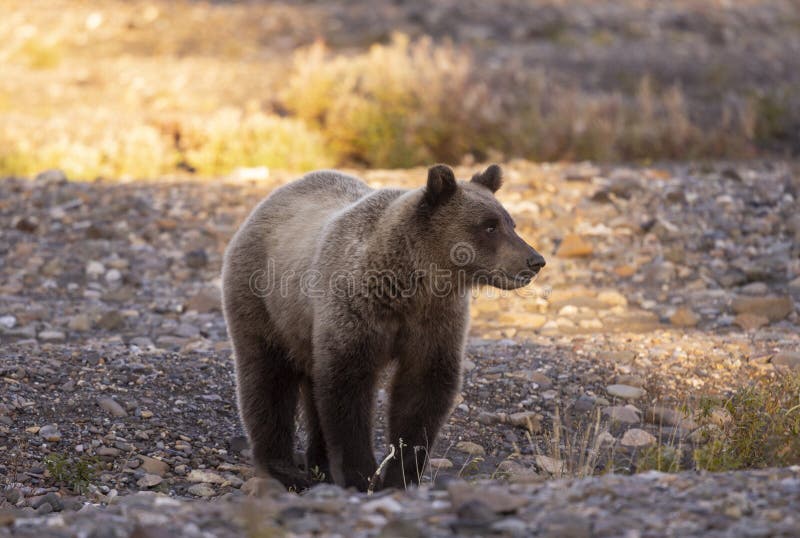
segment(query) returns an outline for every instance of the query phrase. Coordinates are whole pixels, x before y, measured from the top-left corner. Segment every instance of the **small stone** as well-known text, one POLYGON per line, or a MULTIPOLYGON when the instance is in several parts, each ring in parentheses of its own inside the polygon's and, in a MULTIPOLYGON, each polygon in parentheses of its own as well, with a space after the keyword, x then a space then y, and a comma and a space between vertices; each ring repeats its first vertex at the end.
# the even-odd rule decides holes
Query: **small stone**
POLYGON ((515 495, 505 492, 502 488, 492 487, 477 487, 472 484, 461 481, 453 481, 446 487, 451 500, 451 504, 458 510, 463 506, 474 501, 479 501, 485 504, 493 513, 500 514, 509 514, 515 512, 529 503, 529 500, 523 496, 515 495))
POLYGON ((46 441, 51 442, 57 442, 61 440, 62 436, 57 425, 53 424, 49 424, 41 427, 38 431, 39 436, 46 441))
POLYGON ((15 316, 11 315, 0 316, 0 328, 5 329, 12 329, 16 324, 16 320, 15 316))
POLYGON ((737 315, 732 322, 746 331, 756 330, 769 324, 769 319, 766 317, 761 315, 748 313, 744 313, 737 315))
POLYGON ((194 469, 186 476, 187 480, 191 482, 202 483, 222 484, 226 482, 225 478, 217 473, 211 471, 200 469, 194 469))
POLYGON ((689 307, 680 307, 670 316, 669 320, 671 324, 680 327, 693 327, 697 325, 700 319, 689 307))
POLYGON ((86 268, 86 273, 88 277, 96 278, 104 274, 106 270, 104 265, 98 261, 88 261, 86 268))
POLYGON ((765 283, 761 282, 751 282, 741 288, 740 292, 747 295, 756 296, 761 296, 765 295, 769 292, 769 288, 765 283))
POLYGON ((105 280, 110 284, 119 282, 122 278, 121 272, 117 269, 112 269, 107 271, 105 275, 105 280))
POLYGON ((776 296, 756 297, 738 296, 733 300, 732 305, 733 310, 738 314, 751 314, 765 317, 772 322, 778 321, 787 317, 794 309, 794 305, 791 297, 787 296, 776 296))
POLYGON ((788 351, 780 351, 772 357, 771 362, 775 368, 782 369, 796 370, 800 371, 800 352, 788 351))
POLYGON ((221 310, 221 293, 218 288, 212 287, 206 287, 190 297, 184 306, 186 310, 193 310, 199 313, 207 313, 221 310))
POLYGON ((149 474, 149 473, 142 476, 137 482, 137 486, 141 488, 148 488, 156 486, 160 484, 163 480, 161 476, 154 474, 149 474))
POLYGON ((208 257, 204 249, 198 249, 188 252, 185 256, 185 260, 187 267, 194 269, 199 269, 205 267, 208 263, 208 257))
POLYGON ((102 329, 108 331, 117 331, 125 325, 126 320, 120 313, 114 310, 106 312, 97 320, 97 326, 102 329))
POLYGON ((558 257, 563 257, 570 258, 591 256, 593 253, 593 248, 592 244, 577 234, 567 234, 563 239, 558 248, 557 253, 558 257))
POLYGON ((643 389, 623 384, 613 384, 606 387, 608 394, 612 396, 628 400, 635 400, 643 397, 647 392, 643 389))
POLYGON ((120 450, 113 447, 102 446, 97 448, 96 453, 99 456, 104 457, 102 456, 109 457, 115 457, 120 454, 120 450))
POLYGON ((435 470, 444 470, 453 468, 454 465, 452 461, 446 458, 431 458, 429 461, 431 468, 435 470))
POLYGON ((91 320, 87 315, 83 314, 79 314, 71 317, 68 323, 68 327, 71 331, 84 332, 91 330, 91 320))
POLYGON ((65 341, 66 336, 63 332, 55 330, 45 330, 38 333, 38 338, 43 341, 56 342, 65 341))
MULTIPOLYGON (((277 480, 273 478, 252 477, 245 482, 241 487, 241 491, 249 496, 262 497, 282 494, 286 492, 286 488, 277 480)), ((324 488, 327 484, 313 487, 312 491, 320 488, 324 488)), ((341 489, 339 492, 342 493, 341 489)))
POLYGON ((361 506, 361 510, 367 513, 379 513, 386 516, 390 516, 400 512, 403 510, 403 506, 398 501, 391 497, 382 497, 363 503, 361 506))
POLYGON ((616 422, 624 424, 636 424, 640 422, 640 415, 634 406, 613 406, 605 407, 602 411, 602 415, 608 417, 612 422, 616 422))
POLYGON ((510 423, 515 426, 525 428, 532 433, 539 433, 542 429, 542 423, 541 425, 542 416, 534 412, 527 411, 529 412, 520 412, 511 414, 507 417, 510 423))
POLYGON ((560 476, 565 472, 566 467, 563 461, 544 455, 537 455, 534 460, 538 468, 551 475, 560 476))
POLYGON ((214 496, 216 492, 209 486, 203 483, 197 483, 189 487, 187 491, 192 495, 205 498, 214 496))
POLYGON ((169 470, 169 464, 161 460, 143 455, 139 455, 137 456, 141 463, 141 468, 147 473, 162 476, 169 470))
POLYGON ((645 417, 648 422, 660 426, 680 427, 685 430, 692 430, 698 427, 693 420, 677 410, 668 407, 656 406, 647 410, 645 417))
POLYGON ((38 173, 35 177, 35 181, 44 183, 61 184, 68 182, 67 176, 63 170, 57 169, 48 169, 38 173))
POLYGON ((484 447, 476 443, 468 441, 461 441, 455 445, 455 449, 462 452, 475 456, 481 456, 485 455, 485 451, 484 447))
POLYGON ((127 416, 127 412, 123 409, 121 405, 112 398, 108 397, 98 398, 97 403, 102 409, 110 414, 114 417, 120 418, 127 416))
POLYGON ((624 446, 634 448, 648 446, 653 444, 656 442, 656 438, 652 435, 644 430, 636 428, 626 430, 620 442, 624 446))
POLYGON ((597 299, 606 304, 610 306, 620 306, 624 307, 628 305, 628 302, 626 297, 617 291, 613 290, 604 290, 597 295, 597 299))

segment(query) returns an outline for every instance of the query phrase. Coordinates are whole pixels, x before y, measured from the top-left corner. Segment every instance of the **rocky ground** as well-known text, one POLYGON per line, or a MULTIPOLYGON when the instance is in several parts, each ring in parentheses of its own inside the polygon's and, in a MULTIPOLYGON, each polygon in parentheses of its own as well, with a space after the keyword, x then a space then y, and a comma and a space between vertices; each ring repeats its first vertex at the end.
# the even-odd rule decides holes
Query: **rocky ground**
MULTIPOLYGON (((800 525, 800 468, 718 474, 694 473, 691 458, 681 462, 682 474, 629 474, 646 468, 642 455, 657 442, 689 448, 702 442, 697 417, 679 412, 708 395, 722 395, 755 379, 800 366, 800 227, 798 167, 792 162, 663 166, 639 168, 551 165, 512 162, 501 197, 526 237, 548 258, 548 265, 532 287, 520 293, 483 292, 476 298, 463 390, 419 491, 380 493, 369 499, 322 484, 300 496, 281 492, 270 483, 253 479, 235 409, 230 351, 219 306, 219 265, 225 244, 256 200, 290 177, 280 175, 256 182, 79 183, 51 171, 32 179, 8 178, 0 181, 0 460, 0 535, 160 536, 167 527, 188 535, 249 535, 314 534, 416 536, 482 533, 555 536, 684 536, 795 535, 800 525), (255 501, 243 493, 262 493, 263 500, 255 501), (602 471, 614 475, 582 479, 602 471)), ((425 171, 371 171, 363 174, 373 185, 419 186, 425 171)), ((387 453, 380 426, 376 435, 377 457, 387 453)))

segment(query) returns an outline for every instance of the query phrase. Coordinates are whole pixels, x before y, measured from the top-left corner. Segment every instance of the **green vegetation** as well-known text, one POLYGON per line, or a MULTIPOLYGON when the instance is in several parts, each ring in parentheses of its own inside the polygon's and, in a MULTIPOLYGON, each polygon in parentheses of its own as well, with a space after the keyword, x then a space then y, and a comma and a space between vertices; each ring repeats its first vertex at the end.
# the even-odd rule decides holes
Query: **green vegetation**
POLYGON ((728 418, 720 421, 713 411, 715 407, 704 405, 699 418, 705 422, 704 434, 706 443, 693 453, 698 468, 713 471, 720 471, 800 464, 800 373, 778 375, 774 378, 762 380, 736 391, 729 399, 715 403, 727 412, 728 418))
POLYGON ((44 462, 48 474, 57 484, 63 487, 67 487, 78 493, 86 493, 88 486, 95 478, 96 472, 99 464, 99 460, 95 458, 83 456, 75 458, 58 453, 51 453, 46 457, 44 462))

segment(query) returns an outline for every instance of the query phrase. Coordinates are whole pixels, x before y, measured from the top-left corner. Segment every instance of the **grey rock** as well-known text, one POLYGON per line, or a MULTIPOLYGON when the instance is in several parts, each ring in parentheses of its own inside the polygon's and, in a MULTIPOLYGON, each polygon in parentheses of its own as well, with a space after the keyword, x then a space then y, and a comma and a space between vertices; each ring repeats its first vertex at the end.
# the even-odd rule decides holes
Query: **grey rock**
POLYGON ((105 411, 114 417, 120 418, 122 417, 126 417, 127 413, 123 407, 111 397, 102 397, 97 400, 97 404, 105 411))

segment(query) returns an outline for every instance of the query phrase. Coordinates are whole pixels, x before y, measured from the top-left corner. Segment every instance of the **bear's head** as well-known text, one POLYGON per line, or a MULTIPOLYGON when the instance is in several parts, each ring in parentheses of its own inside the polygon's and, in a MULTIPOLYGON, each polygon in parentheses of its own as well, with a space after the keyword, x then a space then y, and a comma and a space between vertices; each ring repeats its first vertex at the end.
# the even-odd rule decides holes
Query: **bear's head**
POLYGON ((484 172, 474 175, 470 181, 457 181, 452 168, 440 164, 429 168, 427 182, 423 189, 419 209, 424 226, 423 235, 427 244, 430 261, 439 267, 463 275, 474 285, 486 284, 499 288, 509 290, 527 285, 545 264, 545 259, 516 233, 514 220, 494 196, 502 183, 502 171, 498 165, 491 165, 484 172))

